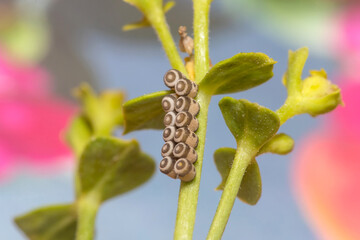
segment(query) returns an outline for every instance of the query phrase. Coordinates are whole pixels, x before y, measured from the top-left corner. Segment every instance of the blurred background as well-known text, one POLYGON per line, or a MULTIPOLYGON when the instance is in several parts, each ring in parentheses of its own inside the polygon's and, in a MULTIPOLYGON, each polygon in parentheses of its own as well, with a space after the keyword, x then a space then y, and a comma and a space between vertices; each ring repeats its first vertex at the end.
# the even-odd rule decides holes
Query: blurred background
MULTIPOLYGON (((360 155, 358 148, 360 141, 360 74, 360 5, 358 1, 334 0, 214 0, 211 11, 210 56, 213 64, 241 52, 263 52, 279 62, 274 66, 274 78, 257 88, 231 96, 235 98, 245 98, 274 110, 280 107, 286 99, 286 91, 281 82, 282 76, 286 70, 288 50, 308 46, 311 53, 304 69, 304 78, 310 69, 325 69, 330 79, 342 87, 345 106, 328 115, 314 119, 306 115, 299 116, 287 122, 281 129, 296 140, 295 150, 288 156, 266 155, 258 158, 263 182, 263 194, 257 206, 248 206, 237 199, 223 239, 360 239, 360 155)), ((71 116, 78 110, 78 104, 70 93, 82 82, 89 82, 98 92, 107 89, 124 89, 128 99, 164 89, 162 77, 170 66, 153 30, 148 28, 126 32, 122 32, 122 26, 142 18, 138 10, 120 0, 1 0, 0 5, 0 234, 0 239, 26 239, 13 222, 14 217, 41 206, 73 201, 73 155, 63 142, 63 130, 71 116)), ((121 239, 172 239, 175 220, 179 183, 157 172, 151 180, 142 187, 105 203, 100 209, 96 224, 96 239, 104 240, 121 239)), ((220 147, 235 147, 235 143, 224 122, 217 103, 224 96, 217 96, 212 99, 209 115, 208 130, 194 239, 205 239, 221 193, 214 190, 221 180, 212 158, 213 152, 220 147)), ((178 26, 185 25, 192 36, 192 1, 176 1, 176 6, 166 15, 176 40, 178 26)), ((138 138, 143 150, 160 162, 161 130, 130 133, 123 138, 138 138)))

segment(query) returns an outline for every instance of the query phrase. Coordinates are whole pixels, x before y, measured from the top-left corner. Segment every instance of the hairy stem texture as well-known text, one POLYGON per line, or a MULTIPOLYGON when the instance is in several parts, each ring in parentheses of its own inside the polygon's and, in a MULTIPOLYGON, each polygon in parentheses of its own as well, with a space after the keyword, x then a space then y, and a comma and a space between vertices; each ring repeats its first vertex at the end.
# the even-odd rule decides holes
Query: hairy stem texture
POLYGON ((196 176, 193 181, 188 183, 182 182, 180 188, 177 215, 175 228, 174 239, 179 240, 191 240, 195 223, 196 213, 200 183, 202 166, 204 154, 205 141, 206 135, 207 121, 208 109, 210 101, 210 97, 200 91, 198 94, 198 101, 200 105, 201 110, 198 116, 199 124, 199 128, 197 132, 199 140, 198 147, 197 146, 198 159, 196 163, 194 164, 196 169, 196 176))
POLYGON ((252 147, 247 145, 245 141, 243 141, 238 144, 238 146, 233 163, 233 164, 228 177, 217 209, 211 226, 206 240, 220 240, 227 224, 229 218, 236 198, 245 172, 247 167, 250 163, 254 155, 252 151, 251 152, 252 147))
MULTIPOLYGON (((199 89, 199 91, 197 99, 200 105, 200 112, 198 116, 199 126, 197 133, 199 139, 199 143, 197 148, 198 158, 197 162, 194 164, 196 169, 196 176, 193 181, 186 183, 182 182, 180 188, 177 214, 174 237, 175 240, 191 240, 192 238, 195 222, 200 184, 202 166, 204 154, 205 141, 207 128, 207 124, 208 108, 210 103, 211 97, 199 89)), ((203 78, 209 69, 209 52, 208 43, 209 13, 211 0, 193 0, 194 10, 194 46, 195 68, 195 82, 199 83, 203 78)))
POLYGON ((187 72, 184 64, 181 58, 177 49, 173 38, 170 32, 169 27, 166 21, 164 13, 162 12, 153 11, 148 17, 153 27, 156 32, 168 58, 172 67, 186 74, 187 72))
POLYGON ((194 54, 195 60, 195 82, 198 83, 201 81, 209 69, 209 26, 209 15, 211 0, 193 0, 194 10, 194 48, 195 56, 194 54))

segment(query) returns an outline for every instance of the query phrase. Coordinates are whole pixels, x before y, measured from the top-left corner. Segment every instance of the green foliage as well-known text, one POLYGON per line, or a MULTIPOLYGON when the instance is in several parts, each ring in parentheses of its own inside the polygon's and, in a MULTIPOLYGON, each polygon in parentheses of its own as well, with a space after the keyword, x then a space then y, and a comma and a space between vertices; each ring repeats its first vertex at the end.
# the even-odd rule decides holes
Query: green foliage
POLYGON ((277 134, 271 139, 263 146, 262 146, 257 155, 260 155, 264 153, 271 153, 275 154, 284 155, 290 153, 293 149, 295 143, 293 139, 289 136, 283 133, 279 133, 281 134, 277 134))
POLYGON ((68 143, 72 148, 75 152, 78 157, 82 152, 87 143, 90 139, 93 133, 90 124, 87 119, 87 118, 81 115, 74 116, 70 123, 66 130, 66 139, 68 143))
POLYGON ((142 152, 136 140, 126 141, 109 137, 99 137, 89 142, 80 159, 79 165, 77 173, 79 177, 81 195, 94 194, 102 201, 104 201, 115 196, 122 194, 135 188, 146 182, 153 175, 155 168, 155 164, 152 158, 142 152))
MULTIPOLYGON (((261 197, 262 188, 260 171, 257 163, 255 159, 248 165, 239 189, 237 195, 238 198, 244 202, 251 205, 255 205, 261 197)), ((216 190, 223 190, 235 157, 236 149, 230 148, 220 148, 215 151, 214 156, 214 160, 217 168, 222 177, 222 181, 216 190)))
POLYGON ((171 93, 170 91, 161 91, 142 96, 131 100, 126 102, 123 106, 124 122, 124 134, 134 131, 144 129, 163 129, 164 127, 163 120, 165 113, 162 108, 161 103, 163 97, 171 93))
MULTIPOLYGON (((136 140, 126 141, 110 137, 98 137, 88 142, 82 154, 78 164, 78 169, 76 178, 79 184, 77 204, 71 205, 64 205, 45 207, 16 218, 15 221, 21 230, 32 240, 50 240, 74 239, 77 225, 78 217, 83 220, 81 230, 88 233, 93 231, 89 227, 89 223, 94 222, 97 210, 101 202, 129 191, 141 185, 150 179, 154 172, 155 168, 154 160, 146 154, 141 151, 136 140)), ((73 121, 74 125, 79 127, 77 132, 81 131, 82 124, 80 116, 73 121)))
MULTIPOLYGON (((128 31, 151 26, 151 24, 148 19, 144 16, 142 20, 129 24, 124 25, 122 29, 124 31, 128 31)), ((166 13, 172 9, 175 5, 175 3, 174 1, 170 1, 164 4, 163 9, 164 13, 166 13)), ((131 2, 133 1, 129 1, 127 2, 131 2)))
POLYGON ((273 66, 276 62, 263 53, 240 53, 230 58, 222 61, 214 65, 205 76, 199 85, 202 90, 211 95, 239 92, 255 87, 267 81, 273 76, 273 71, 272 73, 273 66))
POLYGON ((238 145, 242 142, 247 142, 247 145, 251 146, 256 152, 276 133, 280 126, 280 122, 277 114, 270 110, 255 103, 252 103, 244 99, 238 100, 229 97, 225 97, 218 103, 226 123, 231 132, 237 141, 238 145))
POLYGON ((308 48, 301 48, 294 52, 289 51, 289 59, 288 68, 286 74, 284 75, 283 82, 288 91, 288 97, 285 103, 277 112, 278 113, 282 124, 288 119, 296 115, 307 113, 314 117, 320 114, 323 114, 331 111, 339 105, 343 104, 341 97, 340 89, 335 85, 330 82, 327 78, 327 74, 324 70, 316 71, 310 71, 310 76, 302 81, 301 76, 308 54, 308 48))
MULTIPOLYGON (((124 96, 123 92, 107 91, 97 96, 88 85, 84 84, 76 91, 83 104, 82 110, 72 121, 67 130, 67 140, 78 157, 75 179, 76 199, 73 204, 41 208, 15 219, 16 223, 31 240, 65 239, 92 240, 94 235, 94 227, 97 211, 103 201, 127 192, 141 185, 150 179, 155 169, 154 159, 141 151, 138 142, 134 140, 126 141, 111 137, 115 127, 124 125, 124 134, 141 129, 164 129, 163 118, 165 114, 161 106, 162 98, 172 91, 163 91, 150 94, 128 101, 124 104, 124 96)), ((284 105, 276 113, 255 103, 226 97, 220 101, 219 105, 226 123, 237 142, 237 149, 225 148, 218 149, 214 155, 215 163, 222 177, 222 181, 217 189, 224 191, 209 234, 210 239, 220 239, 224 230, 236 197, 251 205, 255 205, 261 196, 262 186, 260 172, 255 157, 264 153, 287 154, 293 149, 294 141, 286 134, 276 134, 281 124, 296 114, 307 113, 313 116, 331 111, 338 105, 342 103, 339 88, 328 81, 325 71, 311 71, 309 77, 302 81, 301 76, 308 53, 308 49, 304 48, 289 54, 289 65, 283 81, 288 91, 288 97, 284 105)), ((175 233, 173 239, 191 239, 195 221, 195 215, 201 175, 201 167, 203 160, 208 107, 212 95, 232 93, 246 90, 257 86, 269 80, 273 75, 273 67, 276 62, 263 53, 240 53, 216 64, 209 70, 208 28, 209 24, 209 13, 211 0, 195 0, 194 5, 194 55, 187 59, 188 70, 195 73, 195 80, 199 85, 198 101, 202 109, 197 117, 199 121, 199 128, 197 132, 199 140, 198 153, 198 160, 195 164, 197 175, 194 181, 181 184, 175 233)), ((178 52, 165 18, 165 13, 174 6, 173 0, 164 5, 162 0, 123 0, 139 9, 144 14, 143 19, 137 23, 125 25, 123 30, 130 30, 148 26, 152 26, 156 32, 170 61, 172 67, 188 75, 183 61, 178 52)))
POLYGON ((15 222, 17 225, 25 234, 30 240, 54 240, 75 239, 75 235, 77 222, 77 214, 75 206, 71 204, 65 205, 58 205, 43 207, 32 211, 24 215, 15 218, 15 222))
POLYGON ((115 127, 123 125, 123 120, 122 105, 124 101, 125 96, 123 92, 119 91, 104 91, 101 95, 97 96, 93 91, 90 86, 86 84, 82 84, 76 91, 75 94, 81 99, 83 106, 83 116, 87 118, 95 135, 99 136, 103 136, 110 135, 115 127))
POLYGON ((255 159, 259 151, 276 133, 280 126, 280 121, 276 113, 255 103, 252 103, 246 100, 237 100, 229 97, 225 97, 218 103, 228 127, 235 138, 237 143, 237 150, 229 148, 222 148, 217 150, 214 155, 215 163, 222 177, 222 183, 218 186, 217 190, 224 190, 229 176, 232 171, 232 178, 237 178, 241 180, 231 179, 230 191, 235 191, 238 198, 251 205, 255 205, 258 201, 261 195, 261 178, 259 168, 255 159), (239 152, 238 159, 235 159, 237 151, 239 152))

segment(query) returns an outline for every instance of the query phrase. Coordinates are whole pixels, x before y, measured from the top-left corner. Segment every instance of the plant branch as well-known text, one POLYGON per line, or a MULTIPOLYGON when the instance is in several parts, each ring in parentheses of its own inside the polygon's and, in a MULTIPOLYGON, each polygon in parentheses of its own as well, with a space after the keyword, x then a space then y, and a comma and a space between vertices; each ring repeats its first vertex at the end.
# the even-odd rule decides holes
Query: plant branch
MULTIPOLYGON (((202 165, 203 161, 207 126, 208 108, 211 100, 211 96, 203 92, 199 88, 199 91, 197 99, 200 105, 200 112, 198 116, 199 126, 197 133, 199 139, 199 143, 197 148, 198 158, 197 162, 194 165, 196 169, 196 176, 193 181, 186 183, 182 182, 180 188, 178 204, 178 208, 175 228, 174 239, 191 240, 192 238, 195 222, 201 176, 202 165)), ((209 52, 208 43, 209 13, 211 0, 193 0, 194 10, 194 41, 195 73, 195 82, 199 83, 203 78, 209 69, 209 52)))
POLYGON ((234 159, 233 164, 226 182, 225 187, 223 192, 217 209, 211 226, 206 240, 220 240, 227 224, 229 218, 238 192, 245 172, 248 166, 256 153, 256 151, 252 151, 253 147, 248 144, 244 139, 243 141, 239 142, 237 150, 234 159))
POLYGON ((288 97, 284 104, 276 111, 276 112, 279 117, 281 126, 283 124, 289 119, 293 117, 298 114, 299 114, 300 107, 296 100, 293 99, 295 98, 290 98, 288 97))
POLYGON ((96 195, 88 194, 88 195, 80 197, 77 202, 78 214, 78 219, 76 236, 76 240, 92 240, 94 237, 94 232, 96 216, 100 203, 96 195))
POLYGON ((207 125, 208 109, 211 97, 207 96, 204 92, 198 92, 198 101, 200 105, 201 110, 198 116, 199 124, 199 128, 197 134, 199 139, 198 148, 197 146, 198 159, 196 163, 194 164, 196 169, 196 176, 193 181, 188 183, 182 182, 180 188, 177 215, 175 228, 174 239, 178 240, 180 239, 184 240, 188 240, 192 239, 192 236, 195 222, 197 205, 198 200, 198 196, 200 185, 201 174, 204 152, 206 133, 207 125))
POLYGON ((181 58, 177 49, 173 38, 170 32, 169 27, 166 21, 164 12, 160 9, 154 8, 147 16, 148 19, 152 26, 156 32, 168 58, 172 67, 182 72, 183 73, 187 73, 185 66, 181 58))
POLYGON ((194 41, 195 73, 195 82, 198 83, 201 81, 209 69, 209 44, 208 40, 209 30, 209 15, 211 0, 193 0, 194 10, 194 41))

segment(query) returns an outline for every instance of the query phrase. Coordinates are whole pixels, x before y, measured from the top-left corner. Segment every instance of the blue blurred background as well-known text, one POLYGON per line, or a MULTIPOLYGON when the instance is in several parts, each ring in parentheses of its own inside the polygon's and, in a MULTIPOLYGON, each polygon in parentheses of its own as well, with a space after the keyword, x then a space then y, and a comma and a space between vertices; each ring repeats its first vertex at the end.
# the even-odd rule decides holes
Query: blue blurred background
MULTIPOLYGON (((121 32, 122 25, 141 19, 141 14, 134 8, 118 0, 84 0, 74 1, 66 0, 50 2, 44 1, 33 1, 35 11, 39 11, 46 15, 46 25, 50 32, 50 46, 40 63, 50 72, 54 80, 54 89, 57 94, 72 101, 71 90, 81 82, 87 81, 98 91, 111 88, 126 90, 127 99, 164 89, 161 76, 171 67, 152 29, 148 28, 127 32, 121 32)), ((326 46, 319 47, 319 42, 304 38, 301 42, 296 36, 292 38, 281 34, 287 30, 285 26, 274 25, 272 31, 270 22, 265 24, 257 15, 263 13, 249 10, 234 1, 214 1, 211 11, 210 46, 210 55, 212 64, 241 52, 262 52, 279 62, 274 66, 274 78, 257 88, 244 92, 230 95, 235 98, 245 98, 274 110, 280 107, 286 98, 286 91, 281 82, 282 76, 286 70, 288 50, 300 48, 305 45, 309 46, 310 54, 304 73, 311 69, 325 68, 330 76, 337 65, 327 54, 326 46)), ((314 235, 305 221, 296 203, 290 178, 291 157, 297 151, 295 146, 295 152, 287 156, 269 155, 260 156, 258 160, 262 176, 263 186, 262 196, 257 206, 249 206, 237 200, 224 235, 222 239, 316 239, 314 235)), ((157 171, 153 178, 142 187, 107 202, 100 209, 96 223, 96 239, 102 240, 123 239, 171 239, 173 235, 179 187, 179 181, 174 181, 157 171)), ((25 238, 12 221, 15 216, 44 205, 71 202, 74 198, 72 173, 69 169, 44 175, 23 169, 13 177, 0 183, 0 239, 20 240, 25 238)), ((221 179, 213 161, 213 152, 220 147, 235 147, 235 142, 224 122, 217 103, 224 96, 217 96, 212 99, 209 115, 208 130, 194 239, 205 239, 222 192, 214 191, 221 179)), ((161 159, 160 150, 163 143, 160 131, 149 130, 130 133, 123 138, 138 138, 143 150, 155 158, 158 164, 161 159)), ((318 127, 322 117, 316 119, 303 115, 291 120, 282 127, 280 132, 286 132, 297 141, 308 132, 318 127)), ((191 36, 192 14, 191 0, 177 2, 177 6, 167 14, 173 33, 177 38, 177 26, 186 24, 191 36)))

